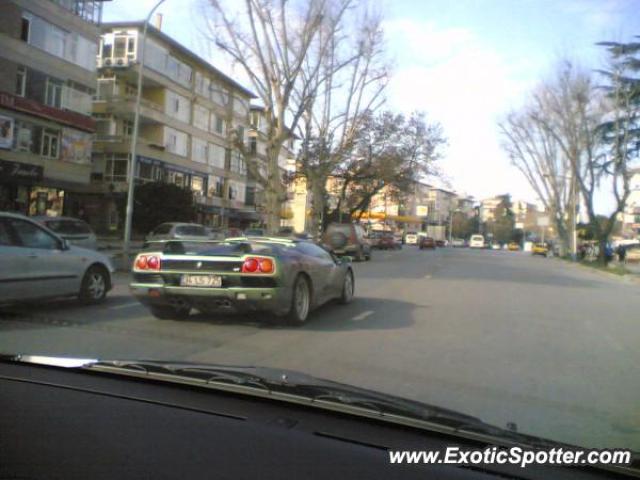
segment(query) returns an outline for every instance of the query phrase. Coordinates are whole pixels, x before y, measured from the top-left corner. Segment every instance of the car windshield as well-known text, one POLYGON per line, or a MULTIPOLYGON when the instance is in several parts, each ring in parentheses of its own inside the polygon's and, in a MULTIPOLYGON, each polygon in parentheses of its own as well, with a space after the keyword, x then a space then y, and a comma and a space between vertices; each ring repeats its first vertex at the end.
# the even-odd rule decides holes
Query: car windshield
MULTIPOLYGON (((0 0, 0 353, 185 362, 290 370, 474 416, 509 434, 517 433, 592 449, 625 448, 640 453, 640 161, 640 0, 0 0)), ((386 407, 357 400, 348 408, 387 421, 386 407)), ((447 426, 446 436, 470 436, 467 426, 447 426)), ((321 398, 298 401, 306 406, 324 405, 321 398)))
POLYGON ((74 220, 49 220, 45 222, 46 226, 53 231, 59 234, 66 234, 70 235, 79 234, 91 234, 91 228, 85 222, 74 220))

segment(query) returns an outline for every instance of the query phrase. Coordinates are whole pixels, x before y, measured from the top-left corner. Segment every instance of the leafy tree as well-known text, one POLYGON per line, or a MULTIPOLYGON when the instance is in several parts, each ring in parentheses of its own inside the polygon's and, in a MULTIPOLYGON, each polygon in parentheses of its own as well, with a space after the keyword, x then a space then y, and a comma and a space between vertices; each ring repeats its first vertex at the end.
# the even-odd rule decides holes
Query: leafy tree
POLYGON ((491 222, 487 222, 487 232, 493 234, 494 242, 501 243, 507 243, 513 239, 515 223, 514 214, 512 210, 512 204, 510 194, 501 195, 501 201, 497 206, 494 213, 495 220, 491 222))
POLYGON ((408 117, 387 111, 379 115, 368 115, 362 120, 356 139, 353 154, 344 160, 332 173, 341 186, 336 207, 325 212, 325 224, 331 221, 337 221, 341 216, 349 218, 356 214, 362 215, 368 208, 373 197, 386 186, 393 192, 408 192, 412 184, 428 175, 438 175, 436 163, 440 156, 440 150, 445 141, 441 126, 437 123, 428 123, 423 113, 416 112, 408 117))
POLYGON ((193 222, 196 218, 196 208, 191 190, 171 184, 156 182, 141 185, 136 187, 135 206, 133 213, 133 228, 137 233, 146 234, 161 223, 170 222, 193 222))

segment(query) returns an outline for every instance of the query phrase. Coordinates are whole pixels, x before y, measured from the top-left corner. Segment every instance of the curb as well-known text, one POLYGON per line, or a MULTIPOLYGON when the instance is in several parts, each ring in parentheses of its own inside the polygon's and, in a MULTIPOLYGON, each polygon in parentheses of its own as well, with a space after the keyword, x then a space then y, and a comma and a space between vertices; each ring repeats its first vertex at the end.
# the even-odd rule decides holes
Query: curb
POLYGON ((620 275, 583 265, 577 262, 568 262, 556 257, 553 258, 571 266, 600 275, 606 277, 616 279, 625 283, 632 284, 636 284, 640 285, 640 274, 631 273, 627 273, 623 275, 620 275))

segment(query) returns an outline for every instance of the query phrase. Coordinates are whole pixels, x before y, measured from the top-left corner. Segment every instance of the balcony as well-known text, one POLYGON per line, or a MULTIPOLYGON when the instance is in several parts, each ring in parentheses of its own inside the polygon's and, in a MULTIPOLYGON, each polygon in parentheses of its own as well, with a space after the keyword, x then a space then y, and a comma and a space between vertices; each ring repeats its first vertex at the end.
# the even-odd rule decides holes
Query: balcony
POLYGON ((62 87, 61 104, 61 108, 79 113, 90 117, 92 109, 92 96, 86 93, 74 89, 66 85, 62 87))

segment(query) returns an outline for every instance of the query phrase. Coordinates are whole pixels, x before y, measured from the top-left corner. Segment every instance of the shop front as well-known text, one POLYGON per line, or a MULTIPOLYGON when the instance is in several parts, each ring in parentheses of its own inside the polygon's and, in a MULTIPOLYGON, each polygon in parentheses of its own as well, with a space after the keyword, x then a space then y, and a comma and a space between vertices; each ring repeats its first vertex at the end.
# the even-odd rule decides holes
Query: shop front
MULTIPOLYGON (((43 169, 41 166, 15 162, 6 160, 0 160, 0 211, 10 211, 28 215, 32 207, 32 192, 36 185, 42 182, 43 178, 43 169)), ((55 202, 55 207, 59 208, 59 202, 55 202)))

